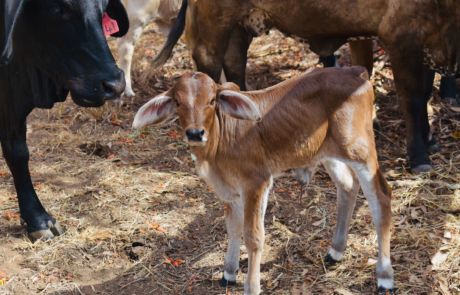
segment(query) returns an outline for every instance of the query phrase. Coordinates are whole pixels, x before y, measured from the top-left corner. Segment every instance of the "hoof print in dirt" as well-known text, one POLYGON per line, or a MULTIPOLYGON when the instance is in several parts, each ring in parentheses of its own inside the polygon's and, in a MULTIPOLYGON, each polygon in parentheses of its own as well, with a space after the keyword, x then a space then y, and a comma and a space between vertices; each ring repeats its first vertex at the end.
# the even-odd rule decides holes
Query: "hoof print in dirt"
POLYGON ((225 288, 226 287, 232 286, 236 286, 236 281, 230 281, 225 279, 224 274, 219 282, 220 286, 225 288))
POLYGON ((79 149, 86 154, 91 156, 92 155, 102 158, 108 158, 113 152, 111 148, 108 145, 102 144, 100 142, 97 142, 93 143, 87 143, 79 145, 79 149))
POLYGON ((378 289, 378 293, 376 294, 381 295, 392 295, 396 294, 396 289, 387 289, 383 287, 379 287, 378 289))
POLYGON ((147 246, 146 246, 144 242, 136 241, 138 242, 133 242, 131 246, 126 247, 126 252, 131 261, 138 261, 143 257, 149 254, 151 249, 147 246))
POLYGON ((49 240, 61 235, 65 232, 64 231, 63 229, 57 221, 53 221, 49 220, 47 224, 47 228, 33 231, 29 231, 28 236, 31 242, 34 243, 39 240, 49 240))
POLYGON ((324 263, 326 268, 331 268, 336 267, 339 262, 340 261, 335 260, 330 254, 327 254, 324 258, 324 263))

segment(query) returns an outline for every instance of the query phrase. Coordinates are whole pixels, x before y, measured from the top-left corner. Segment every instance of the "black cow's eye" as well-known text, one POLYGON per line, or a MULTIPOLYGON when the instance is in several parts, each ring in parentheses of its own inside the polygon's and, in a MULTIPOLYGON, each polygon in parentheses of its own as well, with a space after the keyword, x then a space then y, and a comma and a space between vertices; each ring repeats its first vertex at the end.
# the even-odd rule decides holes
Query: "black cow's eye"
POLYGON ((215 98, 211 100, 210 104, 211 106, 215 106, 216 103, 216 99, 215 98))
POLYGON ((71 16, 70 15, 68 8, 61 6, 63 5, 58 5, 56 4, 51 7, 49 11, 52 16, 57 19, 67 19, 71 16))

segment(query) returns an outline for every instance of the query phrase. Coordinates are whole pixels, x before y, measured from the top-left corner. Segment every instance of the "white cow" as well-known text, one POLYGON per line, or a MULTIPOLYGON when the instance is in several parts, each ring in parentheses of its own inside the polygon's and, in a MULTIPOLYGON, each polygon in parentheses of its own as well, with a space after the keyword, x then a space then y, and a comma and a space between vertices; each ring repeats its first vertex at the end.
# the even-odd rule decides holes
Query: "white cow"
POLYGON ((162 34, 167 35, 176 17, 181 5, 182 0, 122 0, 125 6, 127 11, 130 23, 129 32, 118 42, 118 50, 120 65, 121 69, 125 72, 126 82, 125 96, 134 96, 135 94, 132 88, 131 72, 132 60, 136 41, 140 38, 145 27, 150 21, 154 21, 162 34))

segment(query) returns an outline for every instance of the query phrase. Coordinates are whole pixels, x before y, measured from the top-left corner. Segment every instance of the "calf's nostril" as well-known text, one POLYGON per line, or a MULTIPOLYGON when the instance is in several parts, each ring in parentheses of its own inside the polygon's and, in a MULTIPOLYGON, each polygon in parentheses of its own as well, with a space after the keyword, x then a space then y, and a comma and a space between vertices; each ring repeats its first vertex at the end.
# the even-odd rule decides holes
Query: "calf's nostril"
POLYGON ((205 132, 204 130, 200 129, 187 129, 186 132, 187 139, 191 141, 201 141, 203 140, 203 136, 205 132))

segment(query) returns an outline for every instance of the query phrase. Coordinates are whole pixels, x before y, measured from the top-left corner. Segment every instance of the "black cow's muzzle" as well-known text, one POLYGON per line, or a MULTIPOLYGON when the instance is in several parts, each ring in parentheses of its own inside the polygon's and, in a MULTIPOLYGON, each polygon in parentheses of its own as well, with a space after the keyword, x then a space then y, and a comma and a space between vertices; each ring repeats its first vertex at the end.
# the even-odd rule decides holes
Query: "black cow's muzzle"
POLYGON ((72 98, 76 104, 85 107, 98 107, 103 105, 107 101, 116 99, 120 97, 124 90, 126 85, 124 73, 117 68, 114 75, 109 79, 84 78, 74 79, 71 80, 67 83, 71 93, 72 98))
POLYGON ((124 72, 118 69, 118 74, 117 74, 115 79, 102 81, 102 89, 104 93, 104 97, 103 95, 104 100, 111 100, 119 98, 125 89, 126 84, 125 79, 124 72))

